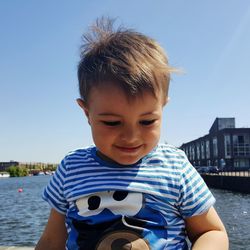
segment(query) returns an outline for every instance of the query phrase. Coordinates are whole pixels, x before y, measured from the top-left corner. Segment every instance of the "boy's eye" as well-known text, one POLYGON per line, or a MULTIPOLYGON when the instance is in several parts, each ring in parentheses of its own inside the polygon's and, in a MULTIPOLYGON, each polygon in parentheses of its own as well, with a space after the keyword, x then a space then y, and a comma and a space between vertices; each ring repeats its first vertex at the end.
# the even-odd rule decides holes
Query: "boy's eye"
POLYGON ((152 120, 144 120, 140 121, 140 124, 146 126, 153 124, 156 120, 154 119, 152 120))
POLYGON ((103 121, 101 122, 108 126, 115 126, 120 125, 120 121, 103 121))

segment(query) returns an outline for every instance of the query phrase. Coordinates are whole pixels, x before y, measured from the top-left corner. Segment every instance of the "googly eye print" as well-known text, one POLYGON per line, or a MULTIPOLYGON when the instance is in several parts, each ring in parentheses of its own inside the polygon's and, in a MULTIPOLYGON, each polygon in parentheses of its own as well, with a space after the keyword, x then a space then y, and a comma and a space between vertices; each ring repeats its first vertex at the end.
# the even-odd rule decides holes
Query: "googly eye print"
POLYGON ((94 216, 99 214, 105 209, 107 209, 115 215, 123 215, 132 216, 138 213, 142 207, 143 197, 141 193, 130 193, 126 191, 109 191, 105 192, 102 192, 87 196, 80 199, 75 202, 79 211, 78 215, 86 217, 90 216, 94 216))

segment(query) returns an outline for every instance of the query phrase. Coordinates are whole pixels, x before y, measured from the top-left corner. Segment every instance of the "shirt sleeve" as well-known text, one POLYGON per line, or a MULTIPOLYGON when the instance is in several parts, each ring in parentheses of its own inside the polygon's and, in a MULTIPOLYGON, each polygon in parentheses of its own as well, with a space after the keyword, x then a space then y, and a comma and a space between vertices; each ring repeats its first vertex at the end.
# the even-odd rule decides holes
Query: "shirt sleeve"
POLYGON ((55 209, 62 214, 66 214, 67 208, 68 208, 68 204, 64 194, 64 183, 66 175, 66 171, 65 164, 64 159, 58 167, 47 186, 45 188, 43 192, 42 198, 49 203, 51 207, 55 209))
POLYGON ((184 218, 190 217, 201 214, 205 213, 208 209, 214 205, 215 199, 211 192, 202 178, 196 170, 191 164, 188 160, 186 156, 183 157, 185 158, 184 162, 180 177, 180 189, 179 206, 180 212, 184 218))

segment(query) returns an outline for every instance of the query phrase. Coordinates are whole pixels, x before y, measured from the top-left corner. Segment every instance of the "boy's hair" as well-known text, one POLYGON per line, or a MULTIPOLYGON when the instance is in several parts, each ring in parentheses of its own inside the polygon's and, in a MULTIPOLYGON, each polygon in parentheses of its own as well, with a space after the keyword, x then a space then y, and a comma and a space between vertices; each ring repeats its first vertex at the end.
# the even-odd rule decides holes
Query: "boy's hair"
POLYGON ((166 97, 168 94, 168 90, 170 79, 170 73, 175 70, 168 65, 168 60, 166 55, 158 43, 154 40, 144 35, 133 30, 121 28, 121 27, 114 31, 113 26, 114 20, 107 18, 96 19, 96 23, 91 28, 91 32, 83 35, 83 44, 81 47, 81 58, 78 67, 78 76, 80 96, 87 104, 90 91, 92 87, 111 82, 118 85, 128 97, 140 95, 144 90, 149 91, 156 96, 160 93, 166 97))

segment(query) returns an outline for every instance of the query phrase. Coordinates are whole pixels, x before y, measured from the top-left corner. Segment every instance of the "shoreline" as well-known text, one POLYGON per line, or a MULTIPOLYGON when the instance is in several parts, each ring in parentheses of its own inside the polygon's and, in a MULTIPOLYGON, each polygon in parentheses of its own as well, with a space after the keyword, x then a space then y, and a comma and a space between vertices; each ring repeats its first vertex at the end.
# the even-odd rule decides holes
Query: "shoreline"
POLYGON ((0 250, 34 250, 35 248, 35 246, 31 247, 23 247, 19 246, 21 247, 15 246, 0 246, 0 250))

